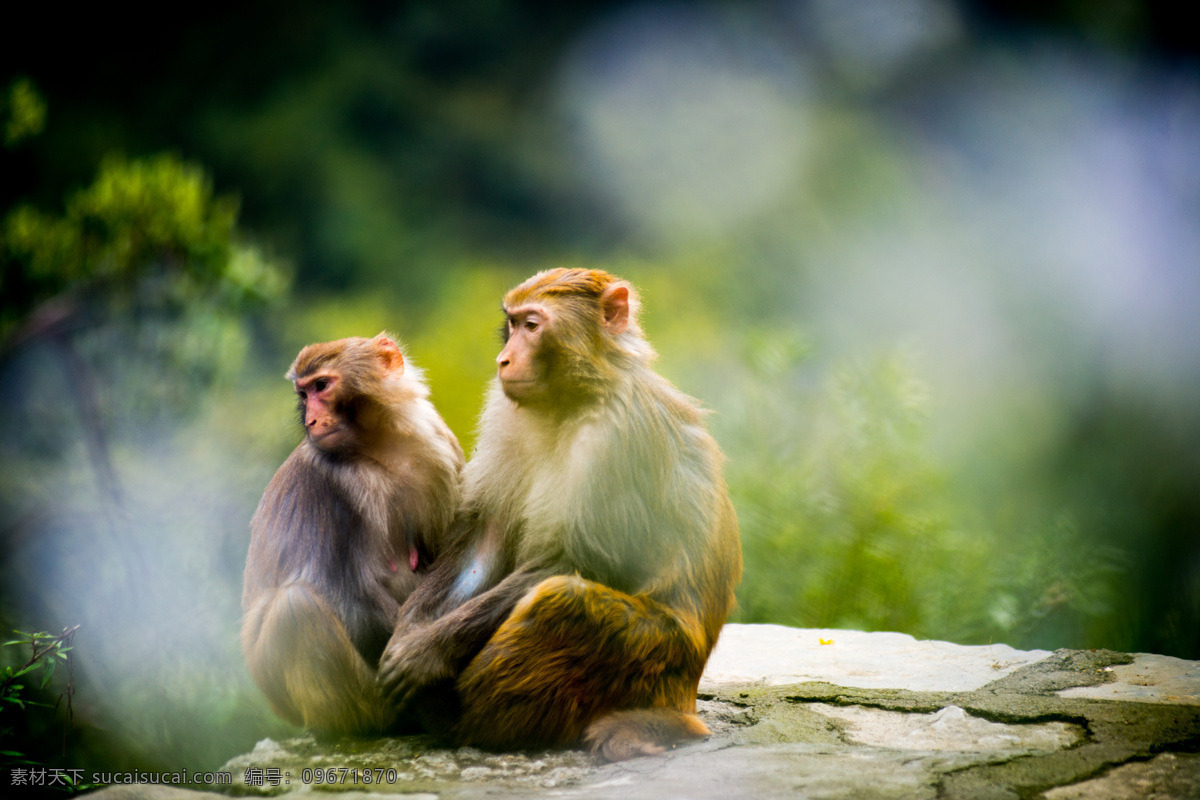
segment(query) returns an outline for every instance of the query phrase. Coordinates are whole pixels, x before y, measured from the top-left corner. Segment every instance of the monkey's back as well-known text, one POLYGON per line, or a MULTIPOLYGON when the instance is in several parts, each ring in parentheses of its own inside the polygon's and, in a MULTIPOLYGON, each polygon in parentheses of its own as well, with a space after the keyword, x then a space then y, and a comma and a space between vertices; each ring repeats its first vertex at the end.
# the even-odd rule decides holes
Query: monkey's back
POLYGON ((296 448, 268 484, 251 523, 251 538, 244 575, 243 610, 249 619, 257 603, 288 584, 301 584, 315 588, 327 601, 354 644, 367 660, 377 659, 390 634, 400 603, 418 582, 408 571, 390 573, 395 556, 384 551, 385 536, 371 529, 371 525, 338 486, 312 464, 305 442, 296 448), (394 582, 397 577, 407 579, 398 598, 394 582))

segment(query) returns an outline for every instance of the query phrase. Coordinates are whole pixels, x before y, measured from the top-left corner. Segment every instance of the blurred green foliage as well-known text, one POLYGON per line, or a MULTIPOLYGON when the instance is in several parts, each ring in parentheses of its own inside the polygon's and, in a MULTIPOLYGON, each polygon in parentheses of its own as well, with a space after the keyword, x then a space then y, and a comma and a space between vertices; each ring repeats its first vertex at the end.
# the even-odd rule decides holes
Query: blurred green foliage
MULTIPOLYGON (((92 183, 71 192, 59 214, 19 200, 0 218, 0 355, 6 377, 20 386, 11 406, 21 421, 0 446, 0 511, 4 518, 6 582, 0 618, 70 620, 85 629, 81 688, 86 712, 63 732, 19 709, 6 708, 4 725, 20 732, 23 750, 40 762, 66 768, 213 763, 225 752, 218 736, 193 736, 195 715, 219 727, 275 726, 244 675, 231 680, 228 671, 240 662, 235 636, 237 597, 211 588, 233 583, 241 552, 225 562, 206 534, 214 527, 245 527, 244 507, 253 503, 264 477, 252 467, 236 523, 222 518, 223 504, 204 512, 204 455, 210 430, 186 436, 187 420, 203 419, 214 393, 240 380, 251 343, 251 321, 286 294, 288 274, 238 232, 236 197, 217 194, 206 170, 169 153, 138 158, 106 157, 92 183)), ((214 468, 228 480, 236 478, 221 450, 214 468)))
POLYGON ((4 136, 5 146, 9 148, 14 147, 24 140, 40 133, 45 126, 46 108, 44 101, 29 78, 20 78, 13 81, 8 88, 6 95, 0 102, 0 119, 4 119, 4 136))
POLYGON ((968 643, 1012 642, 1053 648, 1060 641, 1096 641, 1109 635, 1117 616, 1122 554, 1114 548, 1089 546, 1068 511, 1037 529, 1009 531, 968 502, 933 453, 929 442, 932 396, 900 350, 867 362, 835 365, 821 382, 784 392, 781 385, 800 376, 812 351, 806 340, 783 332, 748 344, 747 372, 739 382, 735 423, 717 423, 725 441, 731 442, 729 476, 741 520, 747 579, 739 594, 739 620, 816 627, 906 631, 918 636, 968 643))
POLYGON ((92 367, 113 376, 123 389, 120 403, 109 406, 110 415, 136 425, 193 404, 198 398, 193 389, 238 374, 248 344, 242 317, 280 297, 287 287, 286 275, 256 248, 235 240, 236 198, 214 195, 211 180, 204 170, 169 154, 134 160, 111 157, 102 164, 93 183, 68 197, 62 216, 19 203, 0 220, 0 341, 11 347, 28 338, 69 332, 92 367))
POLYGON ((211 180, 202 169, 167 154, 142 160, 106 159, 93 183, 69 197, 62 217, 22 204, 9 211, 3 220, 2 233, 5 300, 0 336, 10 336, 23 315, 42 302, 67 291, 109 298, 117 312, 136 313, 150 307, 168 314, 182 314, 204 301, 238 312, 279 295, 285 286, 282 276, 252 248, 234 245, 233 236, 238 202, 230 196, 214 197, 211 180))
MULTIPOLYGON (((1071 128, 1075 99, 1105 97, 1115 73, 1100 50, 1075 67, 1056 38, 1022 83, 1029 54, 965 13, 956 39, 896 67, 872 59, 886 48, 838 50, 811 19, 770 4, 324 3, 305 1, 198 6, 189 22, 146 36, 104 7, 82 8, 67 26, 28 3, 11 12, 13 30, 55 32, 0 50, 0 367, 15 424, 0 442, 1 622, 45 630, 77 623, 80 715, 68 766, 212 769, 262 736, 288 734, 247 678, 238 647, 240 584, 251 515, 265 482, 299 440, 285 368, 304 343, 391 330, 429 380, 434 401, 469 452, 484 385, 493 371, 503 290, 538 269, 566 264, 610 269, 640 287, 644 322, 664 375, 708 405, 741 524, 746 567, 737 620, 906 632, 965 643, 1005 642, 1018 647, 1110 647, 1199 657, 1200 380, 1168 359, 1165 374, 1122 372, 1105 360, 1113 347, 1160 356, 1162 342, 1136 328, 1092 329, 1095 320, 1132 318, 1120 302, 1161 275, 1078 268, 1085 246, 1118 224, 1079 199, 1155 198, 1114 209, 1119 222, 1143 207, 1173 238, 1146 248, 1156 265, 1190 243, 1166 197, 1189 209, 1186 135, 1132 150, 1171 185, 1141 194, 1119 183, 1054 193, 1113 164, 1132 173, 1110 107, 1133 108, 1146 129, 1190 130, 1187 101, 1156 117, 1151 94, 1121 96, 1071 128), (1106 132, 1100 151, 1076 147, 1088 129, 1106 132), (1060 220, 1083 220, 1083 236, 1064 235, 1060 220), (972 115, 969 102, 993 92, 997 102, 972 115), (1048 255, 1020 249, 1041 241, 1062 246, 1048 255), (1076 175, 1062 145, 1085 155, 1076 175)), ((1086 39, 1103 14, 1058 2, 1086 39)), ((1188 341, 1160 306, 1151 306, 1171 341, 1188 341)), ((1186 269, 1163 284, 1187 299, 1186 269)))

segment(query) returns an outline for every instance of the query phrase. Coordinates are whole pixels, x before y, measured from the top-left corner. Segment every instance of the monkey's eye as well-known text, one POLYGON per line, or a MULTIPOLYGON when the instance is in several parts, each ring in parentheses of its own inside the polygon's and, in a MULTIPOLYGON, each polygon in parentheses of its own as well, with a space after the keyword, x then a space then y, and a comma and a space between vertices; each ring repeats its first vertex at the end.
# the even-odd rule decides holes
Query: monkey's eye
POLYGON ((529 319, 524 322, 524 326, 527 331, 534 332, 538 330, 539 326, 538 322, 531 319, 529 319))
POLYGON ((300 400, 307 400, 307 392, 303 390, 297 390, 297 394, 300 400))

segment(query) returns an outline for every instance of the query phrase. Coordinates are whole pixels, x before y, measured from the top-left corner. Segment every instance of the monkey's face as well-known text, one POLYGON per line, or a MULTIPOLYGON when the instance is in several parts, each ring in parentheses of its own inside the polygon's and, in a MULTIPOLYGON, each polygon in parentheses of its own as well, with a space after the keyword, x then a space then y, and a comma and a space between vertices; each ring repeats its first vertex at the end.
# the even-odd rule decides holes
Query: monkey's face
POLYGON ((507 397, 518 404, 530 404, 546 398, 549 390, 549 365, 547 355, 552 320, 549 309, 543 306, 533 305, 506 309, 505 344, 497 359, 497 376, 507 397))
POLYGON ((312 444, 325 451, 335 451, 347 448, 354 443, 353 431, 340 408, 339 398, 342 389, 340 376, 330 373, 318 373, 294 381, 299 403, 299 408, 307 437, 312 444))

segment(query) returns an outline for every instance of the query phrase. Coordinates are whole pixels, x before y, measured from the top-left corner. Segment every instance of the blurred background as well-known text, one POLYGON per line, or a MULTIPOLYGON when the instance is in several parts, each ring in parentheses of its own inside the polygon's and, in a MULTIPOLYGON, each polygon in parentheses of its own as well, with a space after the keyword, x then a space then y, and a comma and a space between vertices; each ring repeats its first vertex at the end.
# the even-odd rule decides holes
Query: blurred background
MULTIPOLYGON (((636 283, 663 374, 710 407, 742 529, 746 565, 736 621, 908 632, 918 637, 1032 648, 1107 648, 1200 658, 1200 56, 1197 29, 1169 2, 969 2, 965 0, 756 0, 741 2, 262 2, 188 5, 188 16, 136 17, 110 5, 19 4, 0 13, 0 381, 7 424, 0 439, 0 626, 27 631, 79 626, 72 663, 74 724, 64 729, 64 708, 0 711, 4 749, 57 767, 213 769, 263 736, 294 732, 271 715, 244 670, 237 639, 248 521, 265 483, 300 438, 284 370, 305 342, 392 330, 430 379, 434 400, 467 449, 495 353, 503 290, 539 269, 565 265, 605 268, 636 283)), ((53 703, 68 679, 61 670, 39 696, 53 703)), ((5 663, 22 664, 29 653, 8 646, 5 663)))

